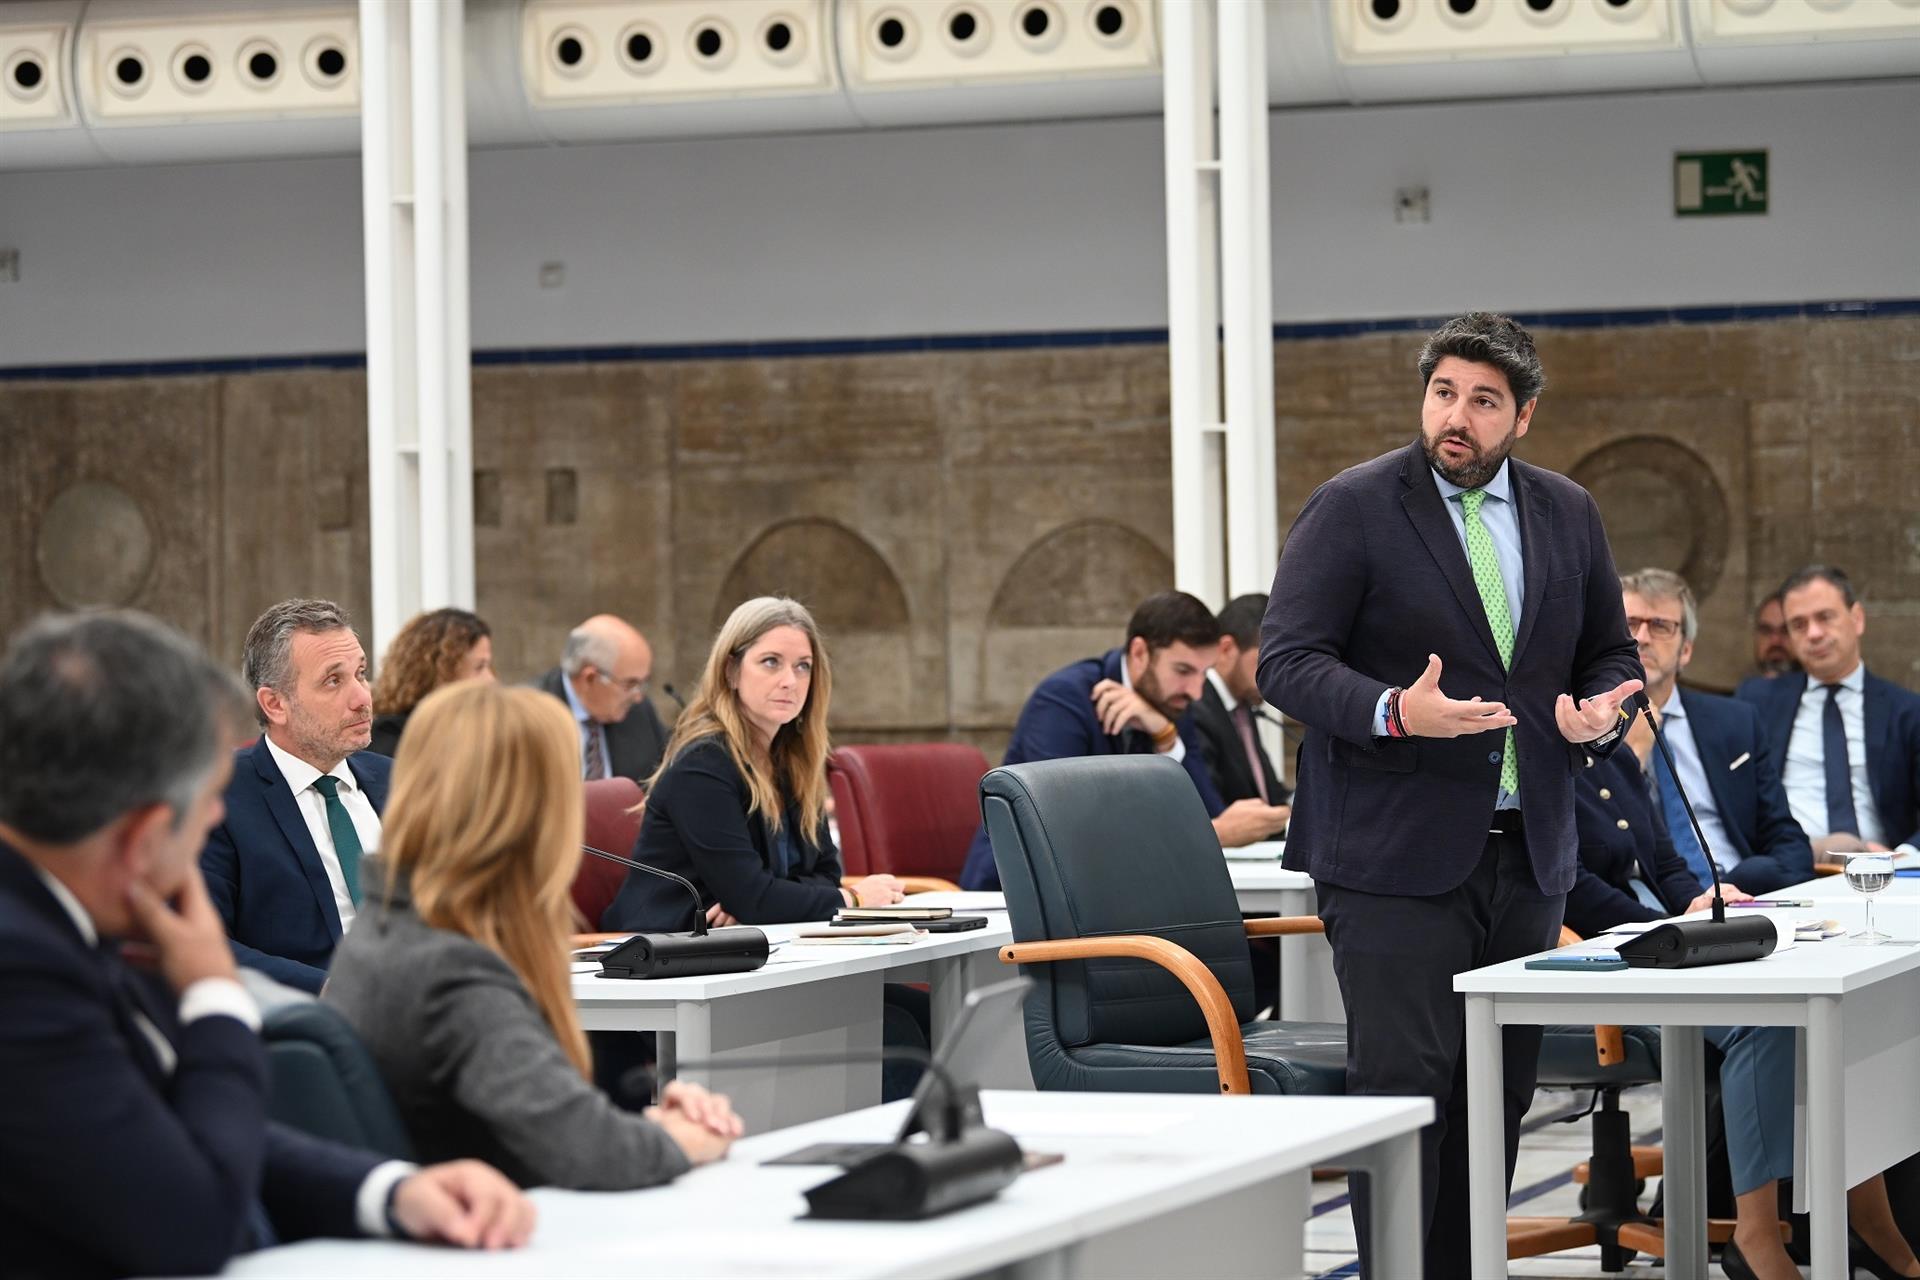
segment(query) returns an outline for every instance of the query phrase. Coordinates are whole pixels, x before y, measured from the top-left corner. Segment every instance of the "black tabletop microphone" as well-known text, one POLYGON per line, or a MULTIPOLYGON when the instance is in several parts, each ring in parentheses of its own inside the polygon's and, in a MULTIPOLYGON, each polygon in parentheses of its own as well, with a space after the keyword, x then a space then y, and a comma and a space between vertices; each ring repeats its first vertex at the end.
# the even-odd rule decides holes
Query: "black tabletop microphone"
POLYGON ((756 927, 738 926, 710 930, 700 894, 692 882, 675 873, 583 844, 585 853, 678 883, 690 894, 694 904, 694 926, 689 933, 638 933, 601 957, 601 978, 634 979, 702 976, 756 970, 765 964, 771 950, 765 933, 756 927))
POLYGON ((1663 758, 1713 878, 1711 920, 1681 920, 1660 924, 1620 945, 1617 951, 1631 966, 1681 968, 1761 959, 1775 950, 1779 934, 1772 920, 1760 915, 1729 921, 1717 864, 1684 787, 1647 694, 1643 690, 1633 695, 1653 729, 1656 748, 1663 758))

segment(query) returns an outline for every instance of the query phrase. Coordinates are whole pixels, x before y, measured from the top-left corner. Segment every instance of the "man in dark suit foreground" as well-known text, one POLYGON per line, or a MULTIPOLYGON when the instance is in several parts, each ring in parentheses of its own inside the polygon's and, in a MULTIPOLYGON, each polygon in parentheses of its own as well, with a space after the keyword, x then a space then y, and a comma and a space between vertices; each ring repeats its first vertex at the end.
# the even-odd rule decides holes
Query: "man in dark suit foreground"
MULTIPOLYGON (((1189 711, 1204 687, 1204 674, 1216 658, 1220 631, 1212 612, 1196 598, 1183 592, 1166 592, 1147 598, 1129 619, 1124 646, 1066 667, 1044 678, 1023 707, 1002 764, 1105 754, 1165 754, 1180 762, 1193 779, 1223 846, 1240 846, 1275 835, 1286 823, 1287 809, 1248 799, 1227 806, 1215 791, 1189 711)), ((960 878, 964 888, 997 890, 1001 884, 984 824, 977 830, 960 878)))
POLYGON ((193 860, 220 811, 239 696, 231 681, 180 636, 140 614, 97 614, 33 623, 0 660, 0 1097, 0 1236, 9 1277, 214 1273, 237 1251, 311 1235, 401 1234, 477 1247, 520 1245, 531 1232, 533 1208, 503 1176, 472 1160, 417 1170, 266 1122, 267 1064, 256 1006, 237 981, 233 955, 193 860))
POLYGON ((533 681, 535 686, 567 703, 581 732, 583 778, 589 781, 611 777, 625 777, 644 784, 658 770, 669 733, 647 696, 653 668, 652 648, 641 632, 619 617, 596 614, 569 633, 560 664, 533 681))
POLYGON ((1784 583, 1781 593, 1790 642, 1803 671, 1742 683, 1737 695, 1757 706, 1794 816, 1821 859, 1857 850, 1915 849, 1920 846, 1920 696, 1867 670, 1861 658, 1866 614, 1846 573, 1830 565, 1812 565, 1797 572, 1784 583))
POLYGON ((1670 571, 1648 568, 1622 578, 1623 606, 1646 674, 1648 698, 1656 710, 1675 768, 1656 750, 1652 726, 1642 717, 1627 738, 1647 775, 1674 846, 1698 881, 1711 886, 1712 874, 1682 802, 1682 791, 1690 802, 1726 885, 1751 895, 1769 893, 1813 876, 1812 853, 1805 835, 1794 820, 1758 714, 1748 703, 1679 686, 1678 678, 1691 659, 1699 622, 1695 598, 1686 581, 1670 571))
MULTIPOLYGON (((1574 776, 1588 756, 1613 751, 1631 717, 1621 703, 1641 687, 1641 668, 1625 626, 1617 578, 1596 504, 1576 483, 1508 456, 1529 426, 1545 379, 1530 336, 1509 319, 1477 312, 1448 322, 1427 341, 1418 364, 1424 392, 1419 440, 1326 481, 1305 503, 1281 554, 1263 630, 1258 678, 1269 703, 1306 725, 1285 864, 1313 875, 1348 1019, 1348 1092, 1431 1096, 1439 1117, 1422 1135, 1427 1277, 1464 1276, 1470 1267, 1463 1001, 1451 988, 1456 973, 1552 947, 1575 868, 1574 776)), ((1511 1182, 1520 1119, 1532 1097, 1540 1029, 1504 1029, 1507 1181, 1511 1182)), ((1370 1222, 1368 1187, 1356 1180, 1355 1228, 1364 1243, 1370 1222)))
POLYGON ((1257 725, 1265 718, 1256 673, 1261 622, 1267 606, 1266 596, 1250 593, 1231 600, 1217 617, 1221 630, 1219 654, 1207 676, 1201 697, 1193 704, 1192 717, 1215 788, 1225 804, 1251 798, 1275 806, 1286 805, 1292 793, 1281 781, 1258 735, 1257 725))
POLYGON ((370 750, 372 699, 365 654, 344 612, 330 601, 295 599, 276 604, 255 620, 244 645, 243 674, 263 734, 253 746, 238 750, 224 804, 226 817, 211 833, 201 861, 210 892, 241 962, 295 988, 318 993, 337 941, 352 924, 361 902, 359 860, 377 849, 392 761, 370 750))

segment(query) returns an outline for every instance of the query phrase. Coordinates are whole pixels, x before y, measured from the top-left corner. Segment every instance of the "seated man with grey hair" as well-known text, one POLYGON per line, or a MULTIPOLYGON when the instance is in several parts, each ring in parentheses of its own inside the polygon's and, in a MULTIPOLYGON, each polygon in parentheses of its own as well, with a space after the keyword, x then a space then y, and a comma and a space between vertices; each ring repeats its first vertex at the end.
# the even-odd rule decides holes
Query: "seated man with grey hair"
POLYGON ((253 746, 239 749, 225 797, 225 818, 211 833, 201 860, 208 887, 240 962, 292 987, 318 993, 337 941, 353 923, 361 898, 359 863, 378 847, 392 761, 370 751, 372 701, 366 656, 344 612, 330 601, 295 598, 272 606, 255 621, 245 641, 242 675, 264 733, 253 746))
POLYGON ((622 777, 644 783, 659 768, 668 732, 647 696, 653 665, 652 649, 641 632, 619 617, 603 614, 589 618, 569 633, 560 665, 538 678, 533 685, 566 702, 580 729, 584 780, 622 777))
POLYGON ((242 719, 240 689, 185 638, 142 614, 100 613, 40 620, 21 631, 0 659, 0 1097, 0 1169, 9 1170, 0 1199, 0 1234, 8 1277, 213 1274, 239 1251, 307 1236, 402 1235, 484 1248, 523 1244, 533 1226, 533 1206, 498 1172, 473 1160, 422 1168, 304 1135, 268 1121, 268 1061, 256 1006, 237 981, 234 957, 194 860, 219 809, 242 719), (124 943, 145 949, 140 965, 121 953, 124 943))

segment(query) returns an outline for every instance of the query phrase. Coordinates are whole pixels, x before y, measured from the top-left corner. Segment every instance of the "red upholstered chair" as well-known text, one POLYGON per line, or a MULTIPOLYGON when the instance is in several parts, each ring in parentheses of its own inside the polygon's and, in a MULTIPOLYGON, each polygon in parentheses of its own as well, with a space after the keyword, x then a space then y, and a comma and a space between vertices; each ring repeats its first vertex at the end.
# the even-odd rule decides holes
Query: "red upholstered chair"
POLYGON ((845 745, 832 753, 828 774, 834 793, 844 869, 849 877, 888 872, 909 880, 909 891, 953 890, 980 819, 978 787, 990 764, 973 746, 951 743, 845 745))
MULTIPOLYGON (((641 813, 630 812, 644 797, 638 784, 623 776, 584 783, 586 813, 584 838, 587 845, 622 856, 631 856, 641 822, 641 813)), ((628 873, 626 867, 584 854, 570 893, 589 930, 598 930, 601 915, 612 902, 628 873)))

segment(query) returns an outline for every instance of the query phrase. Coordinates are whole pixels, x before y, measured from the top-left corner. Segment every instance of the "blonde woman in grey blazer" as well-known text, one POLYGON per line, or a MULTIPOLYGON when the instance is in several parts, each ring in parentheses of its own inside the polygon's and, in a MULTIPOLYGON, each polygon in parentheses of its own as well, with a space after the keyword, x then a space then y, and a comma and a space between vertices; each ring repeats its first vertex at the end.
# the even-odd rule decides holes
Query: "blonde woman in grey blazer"
POLYGON ((569 889, 577 864, 584 819, 576 733, 562 706, 535 691, 468 682, 439 690, 419 704, 400 748, 379 856, 362 916, 337 949, 322 998, 345 1016, 368 1046, 424 1160, 469 1156, 487 1159, 521 1184, 609 1190, 652 1186, 723 1155, 742 1127, 724 1097, 675 1082, 644 1115, 623 1111, 592 1084, 589 1052, 571 997, 567 947, 571 923, 569 889))

